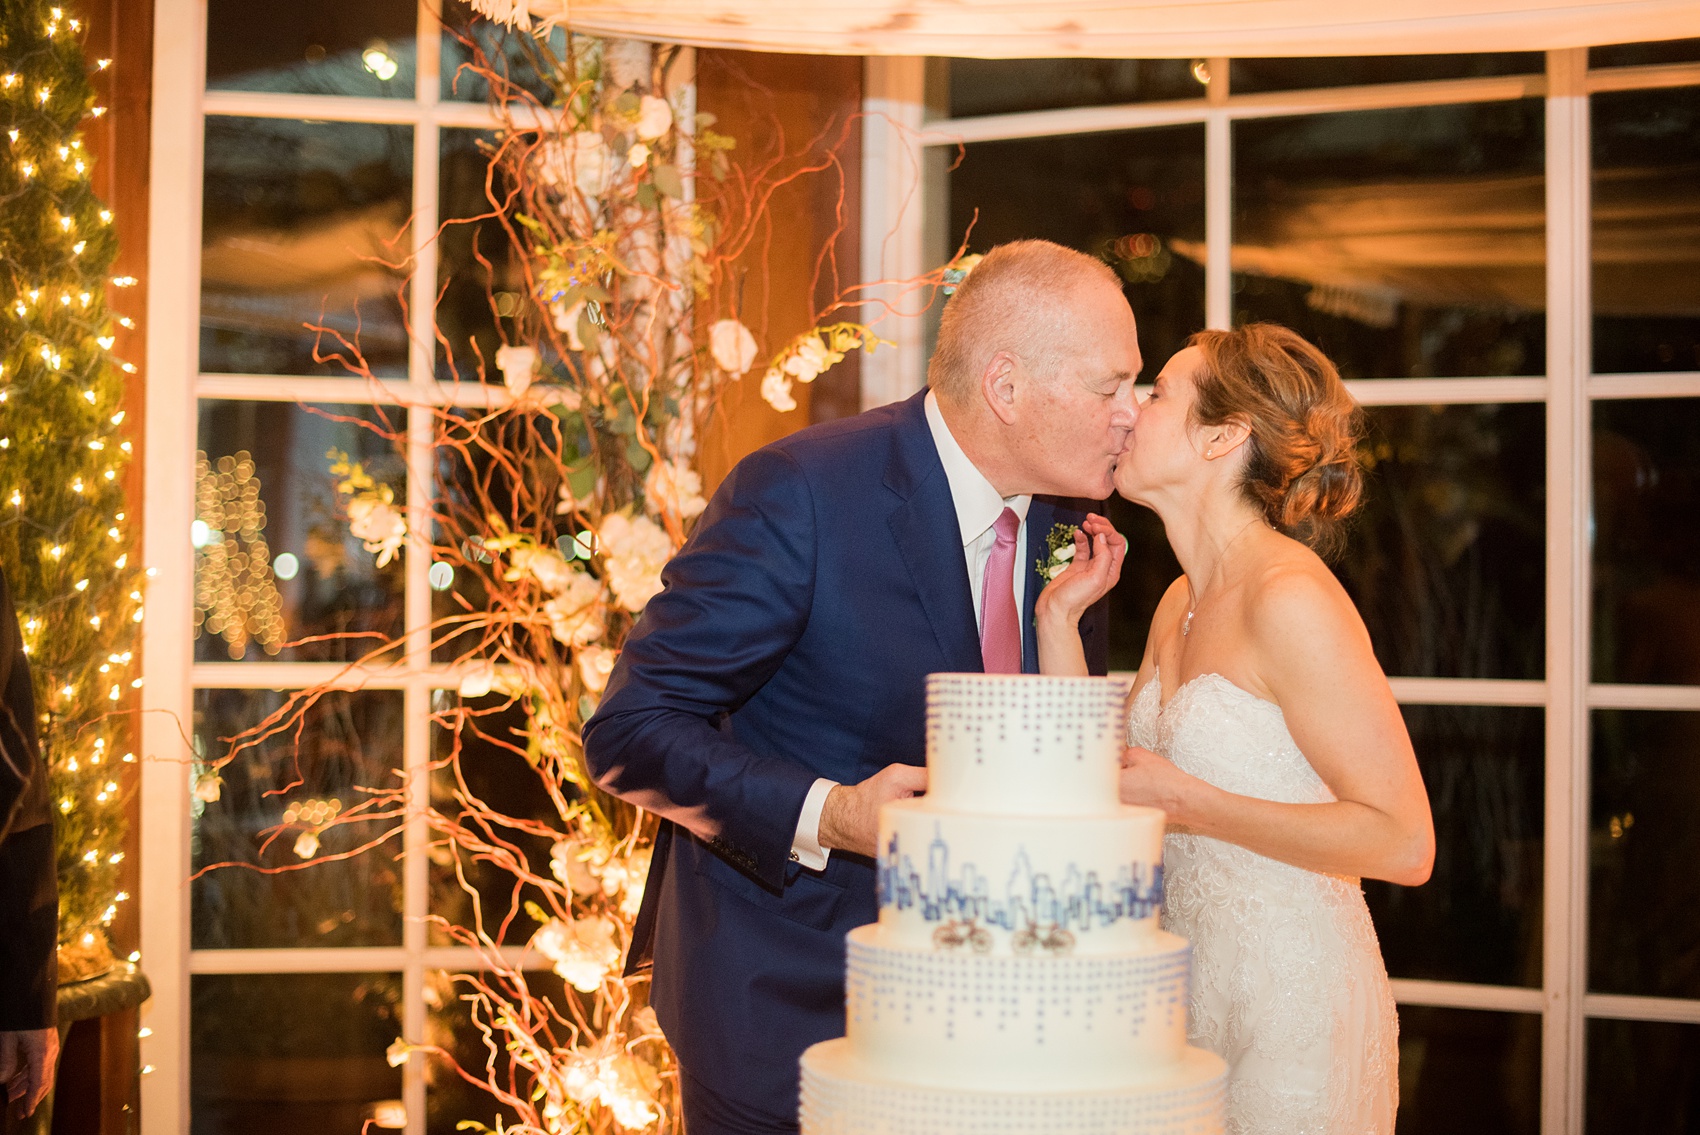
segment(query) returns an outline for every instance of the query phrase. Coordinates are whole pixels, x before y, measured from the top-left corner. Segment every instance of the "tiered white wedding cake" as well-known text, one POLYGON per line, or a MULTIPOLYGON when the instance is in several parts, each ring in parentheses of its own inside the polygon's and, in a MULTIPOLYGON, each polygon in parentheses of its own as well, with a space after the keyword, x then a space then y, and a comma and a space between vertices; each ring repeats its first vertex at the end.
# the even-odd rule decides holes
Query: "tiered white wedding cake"
POLYGON ((1221 1135, 1225 1066, 1218 1057, 1185 1044, 1190 979, 1188 942, 1157 927, 1162 888, 1163 813, 1119 804, 1117 780, 1125 729, 1125 683, 1112 679, 935 673, 928 678, 928 793, 884 807, 880 823, 879 920, 848 935, 847 1037, 811 1046, 802 1057, 801 1126, 805 1135, 1221 1135))

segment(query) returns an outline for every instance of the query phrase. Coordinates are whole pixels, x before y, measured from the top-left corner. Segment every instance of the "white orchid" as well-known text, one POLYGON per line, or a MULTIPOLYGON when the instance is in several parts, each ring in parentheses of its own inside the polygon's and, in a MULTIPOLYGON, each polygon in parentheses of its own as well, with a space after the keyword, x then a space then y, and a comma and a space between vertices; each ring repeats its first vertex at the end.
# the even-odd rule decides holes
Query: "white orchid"
POLYGON ((537 350, 530 346, 505 345, 498 348, 495 362, 503 377, 504 384, 511 394, 517 398, 525 394, 536 374, 539 356, 537 350))
POLYGON ((487 659, 480 659, 464 672, 457 691, 464 698, 478 698, 489 694, 494 686, 496 674, 494 662, 487 659))
POLYGON ((553 963, 553 971, 580 992, 596 992, 620 958, 615 924, 604 915, 569 920, 551 919, 533 936, 532 945, 553 963))
POLYGON ((618 650, 596 646, 587 646, 578 651, 576 659, 581 680, 588 691, 599 696, 604 690, 618 657, 618 650))
POLYGON ((771 367, 764 376, 761 388, 762 397, 778 412, 785 413, 797 409, 797 404, 792 396, 792 382, 779 367, 771 367))
POLYGON ((348 503, 349 529, 351 534, 362 541, 366 551, 376 554, 376 566, 382 568, 392 560, 406 537, 407 528, 405 519, 393 504, 378 495, 352 498, 348 503))
POLYGON ((673 114, 671 106, 665 99, 652 95, 643 95, 640 101, 638 120, 636 126, 636 133, 639 139, 644 142, 654 141, 666 135, 673 125, 673 114))
POLYGON ((738 378, 749 371, 758 352, 758 345, 751 331, 737 319, 726 318, 716 321, 709 329, 710 353, 716 365, 731 377, 738 378))
POLYGON ((828 349, 818 335, 811 333, 800 338, 783 364, 784 371, 804 383, 812 382, 818 375, 843 358, 842 354, 828 349))
POLYGON ((193 796, 205 803, 215 803, 221 798, 222 780, 217 772, 208 770, 197 776, 193 786, 193 796))
POLYGON ((559 594, 575 586, 576 578, 585 575, 582 568, 570 562, 553 548, 536 548, 523 547, 513 550, 508 559, 515 572, 532 575, 551 595, 559 594))
POLYGON ((551 873, 576 895, 587 895, 598 891, 602 885, 589 864, 589 850, 584 841, 575 839, 558 840, 551 846, 551 873))
POLYGON ((300 834, 294 844, 293 851, 300 859, 311 859, 318 851, 320 846, 317 834, 311 831, 305 831, 300 834))
POLYGON ((689 520, 701 514, 707 508, 707 500, 702 495, 701 476, 684 461, 654 462, 645 479, 645 499, 647 508, 654 513, 676 512, 681 521, 689 520))
POLYGON ((642 169, 648 162, 651 156, 651 148, 646 144, 640 141, 629 148, 626 157, 627 164, 634 169, 642 169))

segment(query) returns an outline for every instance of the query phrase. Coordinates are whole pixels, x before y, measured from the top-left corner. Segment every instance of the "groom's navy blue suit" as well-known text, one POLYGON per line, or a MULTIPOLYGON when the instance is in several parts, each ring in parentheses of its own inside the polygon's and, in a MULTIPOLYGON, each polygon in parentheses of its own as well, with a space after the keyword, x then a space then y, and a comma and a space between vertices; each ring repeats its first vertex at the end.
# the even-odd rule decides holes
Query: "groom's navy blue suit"
MULTIPOLYGON (((796 1119, 799 1055, 806 1046, 844 1033, 845 933, 877 918, 873 866, 867 858, 835 851, 823 873, 810 872, 789 859, 800 811, 817 776, 853 785, 892 763, 924 764, 924 678, 930 672, 983 670, 960 528, 945 474, 918 395, 904 402, 802 431, 744 458, 721 486, 628 640, 601 703, 584 732, 586 758, 602 787, 663 817, 634 943, 632 965, 653 957, 652 1005, 685 1070, 698 1084, 782 1123, 796 1119)), ((1035 570, 1053 523, 1079 523, 1092 503, 1035 497, 1027 517, 1024 669, 1038 670, 1031 615, 1043 581, 1035 570)), ((1104 603, 1080 623, 1089 666, 1101 674, 1107 662, 1104 603)))

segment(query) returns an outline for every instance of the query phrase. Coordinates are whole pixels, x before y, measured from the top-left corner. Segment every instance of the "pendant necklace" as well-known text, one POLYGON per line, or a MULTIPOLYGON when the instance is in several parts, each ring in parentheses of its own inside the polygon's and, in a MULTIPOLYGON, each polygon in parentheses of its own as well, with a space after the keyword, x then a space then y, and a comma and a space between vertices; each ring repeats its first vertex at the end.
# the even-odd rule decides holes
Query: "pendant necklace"
MULTIPOLYGON (((1189 576, 1188 581, 1189 592, 1192 601, 1183 621, 1181 632, 1183 638, 1189 634, 1190 628, 1198 602, 1198 596, 1193 590, 1189 576)), ((1217 561, 1219 566, 1229 550, 1233 547, 1243 533, 1262 518, 1255 518, 1244 525, 1224 549, 1221 558, 1217 561)))

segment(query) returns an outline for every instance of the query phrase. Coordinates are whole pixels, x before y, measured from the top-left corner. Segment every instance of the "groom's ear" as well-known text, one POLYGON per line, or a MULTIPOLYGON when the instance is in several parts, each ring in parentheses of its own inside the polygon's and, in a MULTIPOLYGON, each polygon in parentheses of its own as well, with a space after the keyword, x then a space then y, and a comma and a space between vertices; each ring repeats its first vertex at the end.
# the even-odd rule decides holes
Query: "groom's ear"
POLYGON ((994 415, 1006 425, 1012 424, 1016 416, 1017 363, 1013 355, 1005 351, 998 351, 988 360, 981 374, 981 386, 983 397, 994 415))

